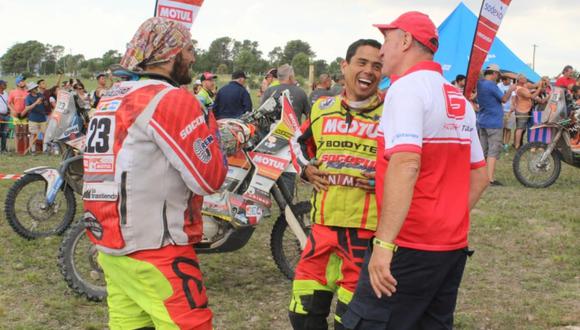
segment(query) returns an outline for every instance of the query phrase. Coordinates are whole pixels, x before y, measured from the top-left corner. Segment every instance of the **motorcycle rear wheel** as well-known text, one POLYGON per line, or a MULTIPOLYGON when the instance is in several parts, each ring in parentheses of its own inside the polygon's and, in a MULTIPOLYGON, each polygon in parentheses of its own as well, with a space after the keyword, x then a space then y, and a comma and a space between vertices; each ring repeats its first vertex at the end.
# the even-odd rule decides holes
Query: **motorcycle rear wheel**
POLYGON ((76 202, 74 193, 70 187, 65 186, 63 190, 59 191, 53 204, 49 206, 46 205, 46 194, 47 184, 45 180, 41 175, 35 174, 26 174, 14 183, 7 194, 5 202, 5 212, 6 218, 9 224, 17 234, 24 238, 29 240, 54 235, 60 235, 69 227, 73 220, 76 210, 76 202))
POLYGON ((76 293, 85 297, 90 301, 94 301, 98 302, 104 300, 107 294, 104 274, 97 261, 97 251, 95 247, 86 235, 84 223, 80 220, 67 232, 59 248, 58 263, 61 272, 68 286, 76 293))
MULTIPOLYGON (((279 269, 291 281, 294 277, 295 268, 301 256, 302 250, 298 239, 290 229, 286 220, 285 216, 282 212, 277 219, 272 229, 270 245, 274 261, 279 269)), ((307 236, 310 234, 310 221, 309 217, 311 208, 310 202, 304 201, 296 204, 293 208, 296 217, 299 221, 307 236)))
POLYGON ((547 143, 533 142, 520 147, 514 157, 513 164, 513 171, 518 181, 526 187, 537 188, 545 188, 550 186, 555 183, 559 176, 561 171, 561 161, 559 153, 554 150, 548 157, 544 163, 539 162, 542 155, 548 147, 547 143))

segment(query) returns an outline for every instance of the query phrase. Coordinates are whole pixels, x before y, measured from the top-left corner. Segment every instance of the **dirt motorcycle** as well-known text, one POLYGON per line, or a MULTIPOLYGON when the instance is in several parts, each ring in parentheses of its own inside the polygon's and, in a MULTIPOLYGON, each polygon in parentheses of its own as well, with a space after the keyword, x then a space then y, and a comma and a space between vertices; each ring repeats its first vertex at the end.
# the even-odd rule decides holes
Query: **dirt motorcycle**
MULTIPOLYGON (((251 124, 257 127, 257 133, 248 141, 244 141, 244 147, 228 157, 229 168, 226 179, 219 193, 205 197, 202 208, 203 226, 202 240, 194 246, 197 253, 219 253, 235 251, 246 245, 257 226, 265 218, 271 216, 271 209, 275 200, 280 214, 275 221, 271 234, 270 243, 271 252, 276 265, 285 276, 291 279, 310 230, 310 201, 294 202, 294 192, 290 190, 281 178, 284 173, 297 173, 297 164, 293 154, 292 137, 300 132, 299 124, 289 100, 289 92, 285 91, 268 99, 260 108, 241 117, 237 124, 251 124)), ((100 301, 107 295, 103 273, 96 260, 97 251, 85 234, 85 227, 82 221, 74 225, 64 238, 59 251, 59 265, 67 283, 74 291, 94 301, 100 301)), ((239 135, 240 131, 234 132, 219 129, 223 139, 228 134, 239 135)))
POLYGON ((545 188, 555 183, 561 173, 561 161, 580 169, 580 148, 573 148, 571 142, 577 139, 580 132, 580 110, 578 106, 566 99, 566 89, 556 87, 552 93, 544 111, 542 123, 532 127, 531 130, 545 128, 552 130, 553 140, 548 144, 541 142, 532 142, 521 147, 514 156, 513 165, 514 174, 520 183, 527 187, 538 188, 545 188))
POLYGON ((62 91, 58 94, 56 107, 48 124, 44 139, 48 143, 57 147, 59 152, 62 156, 62 163, 56 168, 44 166, 27 169, 22 177, 14 183, 7 193, 4 209, 7 221, 16 233, 29 240, 56 234, 62 234, 72 223, 76 210, 75 193, 80 194, 82 190, 82 178, 83 174, 82 151, 84 147, 83 129, 88 117, 75 103, 75 94, 67 91, 62 91))

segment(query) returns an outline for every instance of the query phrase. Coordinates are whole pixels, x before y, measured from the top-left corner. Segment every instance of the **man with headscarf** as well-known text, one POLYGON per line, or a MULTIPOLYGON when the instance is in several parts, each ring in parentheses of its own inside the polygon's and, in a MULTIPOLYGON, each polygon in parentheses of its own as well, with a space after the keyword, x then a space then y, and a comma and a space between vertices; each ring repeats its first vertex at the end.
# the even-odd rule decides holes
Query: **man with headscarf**
POLYGON ((98 260, 104 272, 107 285, 109 316, 109 328, 114 329, 212 329, 212 313, 209 309, 198 261, 193 246, 202 236, 201 204, 205 195, 214 193, 223 183, 227 170, 227 165, 220 149, 215 120, 211 114, 205 115, 199 102, 191 93, 178 86, 191 83, 190 66, 195 62, 194 51, 189 30, 180 24, 157 16, 146 20, 134 35, 120 64, 129 80, 114 85, 103 94, 95 113, 89 124, 84 159, 84 219, 88 235, 99 251, 98 260))

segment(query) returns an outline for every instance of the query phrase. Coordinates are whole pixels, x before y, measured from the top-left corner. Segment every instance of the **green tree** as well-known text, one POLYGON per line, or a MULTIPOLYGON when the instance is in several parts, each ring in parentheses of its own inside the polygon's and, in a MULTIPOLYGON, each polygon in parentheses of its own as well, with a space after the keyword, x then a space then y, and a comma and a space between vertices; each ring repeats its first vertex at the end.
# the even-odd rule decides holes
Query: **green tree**
POLYGON ((77 74, 79 69, 81 68, 82 64, 85 60, 84 55, 80 54, 74 55, 68 54, 59 59, 58 64, 59 67, 64 69, 63 71, 67 73, 69 73, 76 77, 77 74))
POLYGON ((283 61, 286 63, 291 63, 296 55, 300 53, 304 53, 309 57, 314 57, 315 53, 312 51, 311 47, 307 42, 300 40, 292 40, 288 41, 284 48, 283 55, 283 61))
POLYGON ((255 72, 256 65, 259 59, 249 50, 244 49, 237 55, 234 61, 233 71, 237 71, 240 70, 246 72, 255 72))
POLYGON ((120 63, 122 56, 122 54, 116 50, 109 50, 105 53, 104 53, 101 59, 101 66, 96 70, 99 71, 103 71, 108 69, 111 65, 120 63))
POLYGON ((271 66, 273 67, 277 67, 281 65, 283 60, 284 60, 284 54, 281 47, 277 46, 268 53, 268 58, 271 66))
POLYGON ((31 40, 24 43, 18 43, 13 46, 4 54, 0 60, 2 64, 2 70, 9 73, 30 72, 38 72, 41 68, 41 63, 45 56, 46 50, 45 45, 35 40, 31 40))
POLYGON ((233 66, 232 47, 233 40, 228 37, 222 37, 212 41, 207 51, 207 55, 210 60, 211 58, 211 66, 210 71, 216 71, 218 67, 222 64, 226 65, 229 71, 231 72, 233 66))
POLYGON ((55 45, 45 44, 45 55, 41 64, 40 73, 45 74, 57 74, 57 63, 59 59, 62 55, 64 51, 64 47, 60 45, 55 45))
POLYGON ((216 72, 218 74, 227 74, 229 69, 228 70, 228 66, 225 64, 221 64, 217 67, 216 72))
POLYGON ((262 52, 258 49, 259 45, 258 41, 253 41, 247 39, 242 41, 242 42, 234 40, 233 42, 232 51, 232 56, 235 62, 236 57, 243 51, 247 51, 253 54, 255 58, 259 58, 262 56, 262 52))
POLYGON ((341 70, 341 64, 344 59, 341 57, 337 57, 335 60, 330 63, 328 70, 329 74, 334 77, 334 76, 339 75, 342 73, 341 70))
POLYGON ((295 74, 303 77, 307 77, 308 75, 310 60, 310 58, 308 54, 301 52, 295 55, 291 62, 291 64, 294 68, 295 74))
POLYGON ((199 73, 207 71, 212 71, 214 68, 213 61, 209 56, 206 51, 202 49, 198 49, 197 51, 196 49, 196 60, 192 70, 195 72, 199 72, 199 73))
POLYGON ((103 59, 101 58, 92 58, 81 63, 81 67, 82 69, 86 69, 91 75, 95 73, 105 71, 107 67, 106 68, 103 64, 103 59))
POLYGON ((324 73, 328 73, 329 69, 329 66, 325 60, 320 59, 313 62, 314 68, 314 72, 315 76, 317 76, 324 73))

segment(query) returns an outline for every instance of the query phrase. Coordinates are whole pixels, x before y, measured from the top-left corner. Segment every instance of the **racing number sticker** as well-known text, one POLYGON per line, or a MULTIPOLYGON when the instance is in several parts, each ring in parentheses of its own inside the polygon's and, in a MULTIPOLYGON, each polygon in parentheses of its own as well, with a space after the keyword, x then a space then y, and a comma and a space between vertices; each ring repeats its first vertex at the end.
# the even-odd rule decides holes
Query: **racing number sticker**
POLYGON ((114 141, 115 121, 115 116, 96 116, 90 121, 87 134, 88 138, 86 145, 86 152, 91 153, 97 153, 101 154, 106 153, 111 153, 114 141))
POLYGON ((466 109, 466 101, 461 92, 457 88, 453 86, 448 84, 444 84, 444 91, 446 104, 447 114, 448 117, 453 119, 460 120, 464 118, 466 109))

